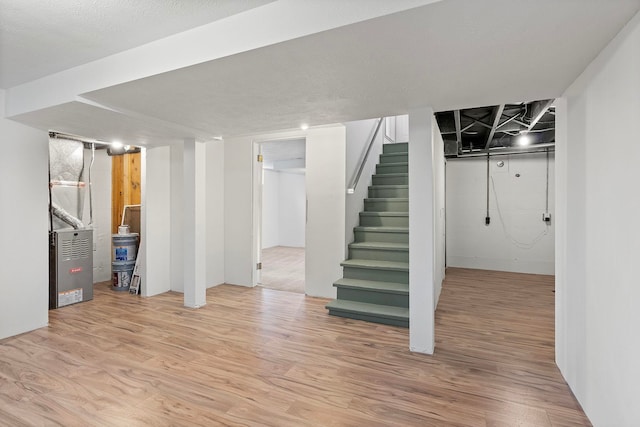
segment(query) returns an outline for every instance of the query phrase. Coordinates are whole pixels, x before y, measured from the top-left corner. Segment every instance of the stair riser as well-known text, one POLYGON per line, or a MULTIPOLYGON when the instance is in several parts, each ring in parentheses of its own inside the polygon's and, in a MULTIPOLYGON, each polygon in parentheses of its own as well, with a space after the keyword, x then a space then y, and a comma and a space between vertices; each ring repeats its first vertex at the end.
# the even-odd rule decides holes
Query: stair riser
POLYGON ((376 212, 408 212, 409 208, 408 201, 390 200, 365 200, 365 211, 376 212))
POLYGON ((374 316, 363 314, 344 312, 332 309, 329 309, 329 314, 335 316, 377 323, 407 328, 409 327, 409 319, 404 320, 390 319, 382 317, 374 316))
POLYGON ((401 227, 408 227, 409 223, 408 216, 371 216, 362 215, 360 218, 360 226, 378 226, 401 227))
POLYGON ((395 294, 385 293, 373 290, 346 288, 337 288, 337 299, 355 301, 368 303, 408 308, 409 306, 409 299, 407 294, 395 294))
POLYGON ((351 248, 349 251, 349 259, 361 259, 385 261, 390 261, 409 262, 409 255, 408 251, 395 250, 375 249, 351 248))
POLYGON ((404 283, 408 284, 409 276, 408 271, 381 270, 379 269, 355 268, 351 267, 343 267, 343 277, 347 278, 387 282, 404 283))
POLYGON ((401 173, 408 173, 408 165, 381 164, 376 165, 376 173, 378 174, 401 173))
POLYGON ((408 233, 400 233, 386 232, 386 233, 374 231, 355 231, 355 242, 379 242, 402 243, 409 243, 409 237, 408 233))
POLYGON ((372 185, 408 185, 408 176, 386 176, 384 174, 380 175, 374 175, 372 178, 372 185))
POLYGON ((395 144, 383 144, 383 153, 386 154, 402 152, 408 152, 408 143, 397 143, 395 144))
POLYGON ((408 153, 392 153, 390 154, 384 154, 380 156, 380 164, 391 163, 408 162, 408 153))
POLYGON ((369 189, 368 194, 370 198, 409 198, 409 192, 408 188, 389 188, 387 189, 369 189))

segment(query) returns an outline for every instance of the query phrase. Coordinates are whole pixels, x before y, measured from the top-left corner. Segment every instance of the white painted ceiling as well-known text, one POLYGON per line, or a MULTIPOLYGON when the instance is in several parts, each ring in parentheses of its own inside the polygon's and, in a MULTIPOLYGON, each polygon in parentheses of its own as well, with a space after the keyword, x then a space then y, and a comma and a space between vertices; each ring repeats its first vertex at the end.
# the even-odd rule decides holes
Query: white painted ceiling
POLYGON ((14 117, 35 127, 57 130, 105 140, 119 139, 135 144, 158 145, 193 136, 204 139, 295 128, 303 121, 313 126, 404 113, 413 107, 432 106, 438 111, 559 97, 640 8, 640 0, 444 0, 436 3, 276 44, 169 72, 82 94, 76 101, 14 117))
POLYGON ((32 0, 0 0, 0 88, 7 88, 110 55, 260 6, 275 0, 111 0, 107 1, 87 0, 60 0, 54 1, 32 0))

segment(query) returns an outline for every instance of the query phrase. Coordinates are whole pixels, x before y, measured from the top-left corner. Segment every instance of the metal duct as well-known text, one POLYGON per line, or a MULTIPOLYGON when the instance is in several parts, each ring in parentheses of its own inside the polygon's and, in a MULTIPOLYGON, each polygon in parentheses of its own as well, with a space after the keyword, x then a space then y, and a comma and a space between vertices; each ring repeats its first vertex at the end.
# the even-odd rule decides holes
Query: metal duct
POLYGON ((57 204, 53 202, 51 204, 51 213, 57 218, 76 229, 84 228, 84 224, 81 221, 70 214, 57 204))
POLYGON ((82 219, 84 208, 85 193, 84 172, 84 144, 80 142, 60 139, 50 139, 49 150, 49 158, 51 201, 51 212, 56 217, 51 219, 53 230, 68 228, 70 224, 75 228, 83 228, 82 219))

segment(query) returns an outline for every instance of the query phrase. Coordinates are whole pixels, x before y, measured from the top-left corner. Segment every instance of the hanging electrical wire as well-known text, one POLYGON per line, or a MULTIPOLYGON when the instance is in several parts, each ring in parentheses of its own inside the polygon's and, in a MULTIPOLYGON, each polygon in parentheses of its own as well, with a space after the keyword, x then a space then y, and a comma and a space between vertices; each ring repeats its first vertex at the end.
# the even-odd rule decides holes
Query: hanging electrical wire
POLYGON ((496 208, 498 215, 505 237, 510 240, 512 244, 519 248, 524 249, 532 249, 544 236, 548 234, 548 226, 545 224, 544 230, 540 233, 530 242, 522 242, 514 238, 508 231, 501 211, 493 177, 491 177, 491 182, 493 190, 495 200, 496 208))

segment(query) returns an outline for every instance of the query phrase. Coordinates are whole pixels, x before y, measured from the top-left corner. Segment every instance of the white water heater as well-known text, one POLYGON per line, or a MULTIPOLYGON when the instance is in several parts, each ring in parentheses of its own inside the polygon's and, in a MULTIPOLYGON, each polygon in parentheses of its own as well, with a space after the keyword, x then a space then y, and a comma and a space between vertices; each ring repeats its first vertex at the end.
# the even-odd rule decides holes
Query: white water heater
POLYGON ((63 230, 56 230, 50 233, 50 299, 49 304, 51 310, 68 305, 93 299, 93 229, 65 229, 63 230))

